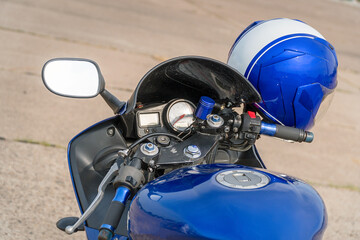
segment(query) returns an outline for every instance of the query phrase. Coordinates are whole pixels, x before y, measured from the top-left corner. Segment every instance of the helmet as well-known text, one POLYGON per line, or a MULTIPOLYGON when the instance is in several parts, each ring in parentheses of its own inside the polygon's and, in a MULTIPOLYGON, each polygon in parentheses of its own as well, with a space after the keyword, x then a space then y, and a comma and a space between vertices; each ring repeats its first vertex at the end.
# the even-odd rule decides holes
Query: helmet
POLYGON ((337 70, 338 62, 334 48, 319 32, 302 21, 282 18, 255 22, 246 28, 235 41, 229 53, 228 64, 244 75, 259 92, 262 97, 262 101, 254 105, 262 116, 267 119, 278 122, 284 125, 308 130, 315 124, 315 117, 319 112, 320 104, 326 110, 333 95, 334 90, 337 84, 337 70), (327 103, 323 103, 326 98, 327 103))

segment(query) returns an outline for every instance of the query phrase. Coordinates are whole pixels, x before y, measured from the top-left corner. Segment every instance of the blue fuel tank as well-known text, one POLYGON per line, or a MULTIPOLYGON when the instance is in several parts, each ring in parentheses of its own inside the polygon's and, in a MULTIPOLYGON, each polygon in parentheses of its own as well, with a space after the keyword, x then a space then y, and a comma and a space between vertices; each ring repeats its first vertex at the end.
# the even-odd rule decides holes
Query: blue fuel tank
POLYGON ((281 174, 272 173, 262 169, 256 169, 238 165, 215 164, 181 168, 175 170, 149 183, 140 190, 133 200, 129 212, 129 236, 133 239, 255 239, 300 239, 321 239, 327 223, 327 216, 324 204, 320 196, 311 186, 300 180, 281 174))

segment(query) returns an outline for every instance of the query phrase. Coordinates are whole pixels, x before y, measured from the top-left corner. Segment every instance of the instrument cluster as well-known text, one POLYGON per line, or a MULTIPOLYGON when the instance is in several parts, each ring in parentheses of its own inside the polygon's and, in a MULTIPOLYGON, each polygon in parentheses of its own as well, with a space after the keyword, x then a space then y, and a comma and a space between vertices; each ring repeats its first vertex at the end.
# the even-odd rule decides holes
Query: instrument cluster
POLYGON ((171 132, 180 133, 185 131, 192 125, 195 120, 194 113, 195 109, 195 105, 191 102, 185 99, 177 99, 165 104, 160 105, 152 107, 148 107, 143 109, 139 109, 136 114, 137 122, 137 133, 139 137, 143 136, 149 133, 156 132, 160 132, 166 130, 171 132))

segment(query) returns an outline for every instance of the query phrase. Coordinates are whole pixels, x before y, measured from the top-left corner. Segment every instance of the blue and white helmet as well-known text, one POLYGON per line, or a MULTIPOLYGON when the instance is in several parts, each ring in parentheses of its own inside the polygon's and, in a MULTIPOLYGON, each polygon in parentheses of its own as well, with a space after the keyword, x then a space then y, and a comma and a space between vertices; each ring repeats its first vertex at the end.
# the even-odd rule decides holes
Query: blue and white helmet
POLYGON ((262 96, 262 102, 254 104, 265 118, 287 125, 308 130, 315 124, 315 117, 320 111, 320 105, 326 98, 327 104, 323 103, 321 108, 326 110, 329 105, 333 91, 337 85, 337 69, 338 63, 335 50, 318 31, 301 21, 282 18, 255 22, 246 28, 235 41, 229 53, 228 64, 244 75, 254 86, 262 96))

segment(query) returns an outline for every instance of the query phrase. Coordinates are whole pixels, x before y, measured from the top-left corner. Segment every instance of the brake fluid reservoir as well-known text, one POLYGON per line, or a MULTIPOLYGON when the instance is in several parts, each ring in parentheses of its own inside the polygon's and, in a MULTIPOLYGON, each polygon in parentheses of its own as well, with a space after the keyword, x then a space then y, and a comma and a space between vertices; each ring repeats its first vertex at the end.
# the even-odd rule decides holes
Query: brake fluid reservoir
POLYGON ((211 113, 215 104, 215 102, 212 98, 204 96, 202 96, 198 104, 195 114, 196 117, 202 120, 206 120, 207 116, 211 113))

